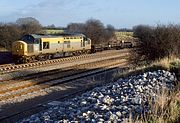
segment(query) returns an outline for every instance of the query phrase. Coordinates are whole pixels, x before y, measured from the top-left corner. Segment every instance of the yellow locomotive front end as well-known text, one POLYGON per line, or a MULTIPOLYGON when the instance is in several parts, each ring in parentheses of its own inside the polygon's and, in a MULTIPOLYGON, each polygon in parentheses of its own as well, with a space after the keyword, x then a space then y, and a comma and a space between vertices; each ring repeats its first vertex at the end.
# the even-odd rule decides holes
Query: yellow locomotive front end
POLYGON ((16 59, 22 58, 22 57, 27 55, 27 43, 26 43, 23 41, 16 41, 12 43, 12 51, 13 59, 18 60, 16 59))

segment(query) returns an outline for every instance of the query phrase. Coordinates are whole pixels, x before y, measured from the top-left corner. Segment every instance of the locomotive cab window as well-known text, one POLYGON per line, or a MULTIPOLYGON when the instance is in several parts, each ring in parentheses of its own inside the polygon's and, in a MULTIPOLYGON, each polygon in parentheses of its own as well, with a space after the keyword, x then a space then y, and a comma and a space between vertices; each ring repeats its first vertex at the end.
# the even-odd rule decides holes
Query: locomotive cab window
POLYGON ((24 35, 20 40, 24 41, 29 44, 34 44, 35 42, 34 36, 33 38, 31 35, 24 35))
POLYGON ((43 42, 43 49, 49 49, 49 42, 43 42))

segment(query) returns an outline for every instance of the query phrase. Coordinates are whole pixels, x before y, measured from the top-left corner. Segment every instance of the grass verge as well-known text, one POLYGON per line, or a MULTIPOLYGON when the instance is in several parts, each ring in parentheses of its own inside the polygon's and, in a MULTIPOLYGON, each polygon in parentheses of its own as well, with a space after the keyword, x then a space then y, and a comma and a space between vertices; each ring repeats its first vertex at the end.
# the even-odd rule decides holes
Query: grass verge
POLYGON ((173 91, 170 92, 166 89, 162 90, 162 92, 157 94, 157 99, 154 101, 153 102, 151 98, 149 102, 150 109, 151 111, 141 119, 136 119, 135 121, 131 120, 128 121, 147 123, 179 123, 180 121, 180 59, 175 57, 171 57, 169 58, 165 58, 161 60, 155 62, 150 65, 146 65, 126 70, 123 73, 122 71, 116 74, 115 76, 115 80, 117 80, 119 78, 127 77, 132 75, 136 75, 149 71, 153 71, 161 69, 170 71, 175 73, 178 79, 176 85, 176 86, 173 91))

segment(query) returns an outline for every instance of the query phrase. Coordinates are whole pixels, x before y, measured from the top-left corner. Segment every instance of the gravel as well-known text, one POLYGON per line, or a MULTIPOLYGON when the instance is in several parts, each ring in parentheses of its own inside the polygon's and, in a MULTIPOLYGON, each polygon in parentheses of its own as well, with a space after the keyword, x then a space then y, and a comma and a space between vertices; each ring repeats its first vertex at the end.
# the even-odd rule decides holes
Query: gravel
POLYGON ((90 122, 94 123, 99 122, 126 122, 129 118, 131 113, 134 118, 135 114, 141 115, 150 110, 148 106, 148 98, 151 97, 154 99, 156 98, 156 94, 164 88, 168 88, 170 90, 174 88, 174 82, 177 81, 175 75, 167 71, 161 70, 152 72, 148 72, 135 76, 131 76, 127 78, 123 79, 119 79, 117 82, 106 85, 101 87, 97 87, 92 90, 85 93, 72 99, 62 102, 58 101, 54 101, 47 104, 49 106, 48 110, 43 111, 33 115, 27 118, 19 120, 18 122, 35 122, 39 123, 44 122, 49 123, 53 122, 57 123, 64 122, 90 122))

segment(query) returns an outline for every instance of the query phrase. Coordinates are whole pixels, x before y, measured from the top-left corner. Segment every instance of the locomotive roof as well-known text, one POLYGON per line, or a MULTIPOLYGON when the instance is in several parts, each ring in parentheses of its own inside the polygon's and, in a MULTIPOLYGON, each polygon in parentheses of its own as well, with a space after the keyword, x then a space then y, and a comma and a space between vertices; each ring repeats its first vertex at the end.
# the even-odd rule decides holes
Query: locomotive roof
POLYGON ((64 33, 62 34, 56 35, 52 35, 38 34, 32 34, 24 35, 20 40, 24 41, 29 44, 33 44, 36 43, 34 44, 38 43, 38 40, 35 39, 46 38, 58 38, 68 36, 86 36, 83 34, 79 34, 75 33, 77 34, 73 33, 64 33))
POLYGON ((52 35, 40 34, 30 34, 32 37, 37 38, 55 38, 67 36, 86 36, 84 34, 70 33, 64 33, 60 34, 56 35, 57 34, 52 35))

